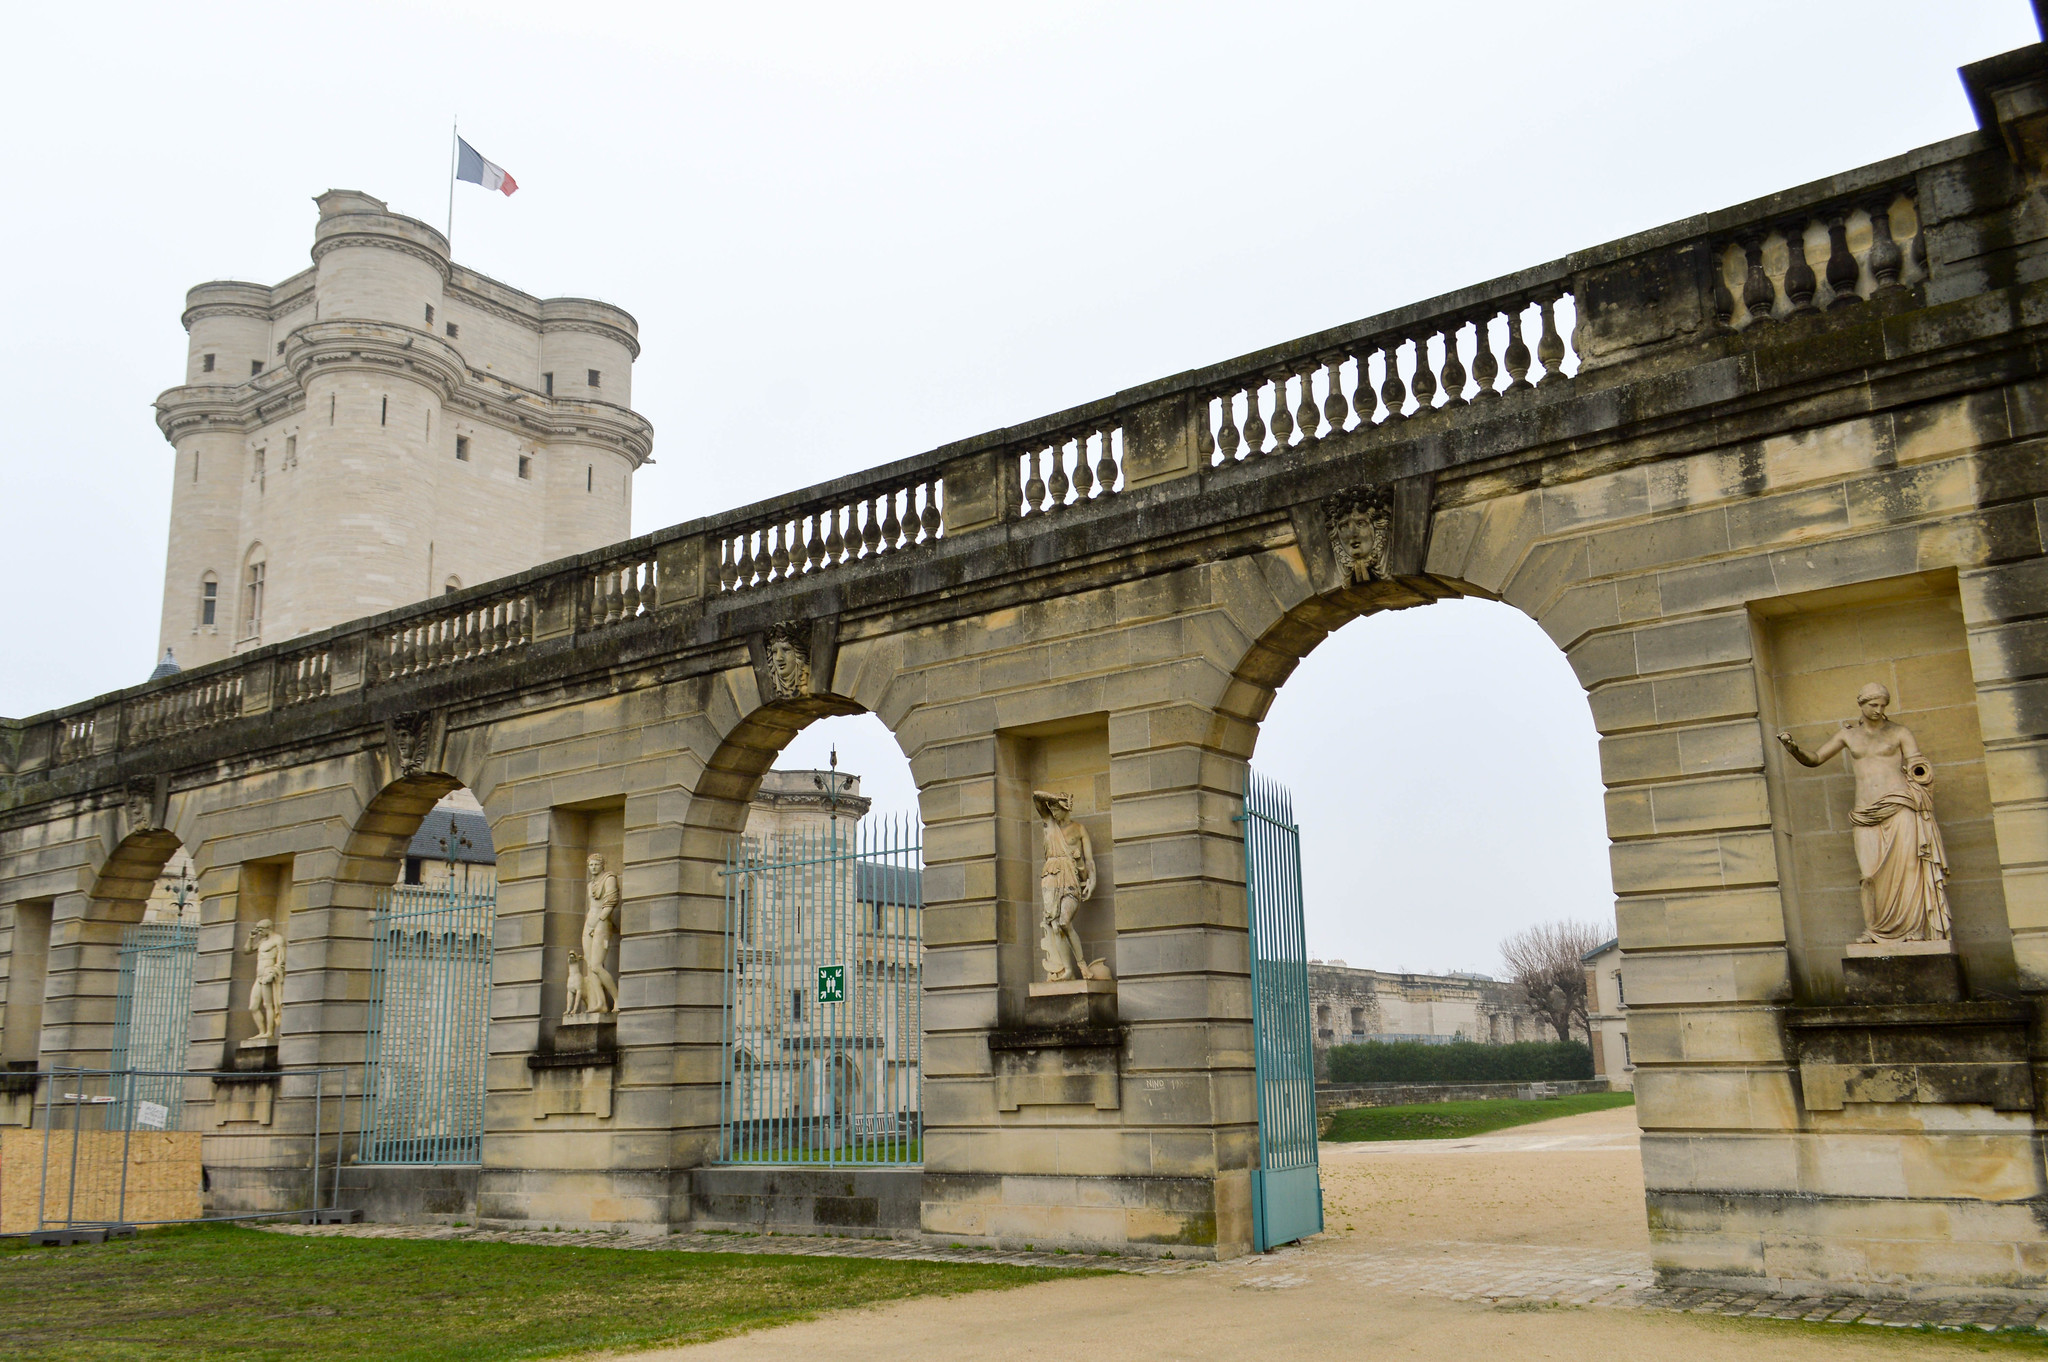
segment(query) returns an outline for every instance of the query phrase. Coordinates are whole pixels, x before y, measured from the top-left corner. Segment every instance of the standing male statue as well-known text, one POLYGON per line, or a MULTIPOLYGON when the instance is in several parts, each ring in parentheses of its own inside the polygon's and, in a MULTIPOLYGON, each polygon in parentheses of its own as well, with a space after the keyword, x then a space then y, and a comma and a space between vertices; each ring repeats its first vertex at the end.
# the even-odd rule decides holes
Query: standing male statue
POLYGON ((1073 921, 1081 903, 1093 897, 1097 878, 1090 837, 1084 827, 1071 821, 1072 794, 1034 791, 1033 802, 1043 822, 1044 860, 1041 879, 1041 958, 1048 982, 1075 979, 1109 980, 1112 974, 1103 960, 1088 961, 1073 921))
POLYGON ((588 1013, 616 1011, 616 987, 614 978, 604 965, 612 942, 614 920, 619 906, 620 892, 616 875, 608 871, 601 855, 592 853, 587 862, 587 906, 582 935, 582 1009, 588 1013))
POLYGON ((275 1041, 281 1017, 283 980, 285 973, 285 939, 272 930, 272 919, 264 918, 255 923, 244 947, 244 953, 254 953, 256 957, 254 978, 248 1000, 248 1009, 257 1024, 254 1040, 275 1041))
POLYGON ((1846 749, 1855 778, 1854 838, 1865 927, 1860 943, 1943 940, 1951 937, 1951 915, 1945 887, 1946 857, 1931 798, 1932 766, 1921 754, 1911 731, 1886 717, 1891 695, 1884 685, 1872 682, 1857 694, 1862 720, 1848 721, 1813 754, 1808 754, 1785 732, 1776 736, 1794 758, 1807 767, 1818 767, 1846 749))

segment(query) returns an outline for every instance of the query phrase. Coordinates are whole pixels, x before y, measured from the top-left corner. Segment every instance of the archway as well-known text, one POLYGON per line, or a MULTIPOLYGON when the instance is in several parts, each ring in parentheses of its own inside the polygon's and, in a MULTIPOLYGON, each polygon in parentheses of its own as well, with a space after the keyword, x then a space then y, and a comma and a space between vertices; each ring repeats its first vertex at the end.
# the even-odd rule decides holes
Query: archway
MULTIPOLYGON (((1340 1082, 1481 1082, 1490 1069, 1568 1064, 1573 1076, 1595 1077, 1594 1039, 1569 998, 1563 1013, 1571 1054, 1558 1041, 1544 998, 1532 995, 1498 955, 1502 940, 1518 929, 1565 919, 1588 925, 1592 948, 1612 939, 1613 898, 1598 742, 1584 690, 1562 652, 1526 613, 1479 594, 1434 602, 1438 608, 1392 610, 1356 593, 1309 599, 1252 647, 1230 696, 1238 714, 1258 725, 1253 761, 1264 774, 1292 786, 1299 819, 1310 961, 1307 972, 1314 1047, 1322 1077, 1340 1082), (1553 1054, 1506 1051, 1517 1040, 1553 1046, 1553 1054)), ((1375 1190, 1389 1173, 1422 1167, 1411 1158, 1361 1178, 1352 1156, 1369 1147, 1325 1146, 1328 1229, 1365 1232, 1387 1213, 1375 1190)), ((1384 1091, 1323 1095, 1324 1130, 1350 1131, 1428 1127, 1454 1132, 1461 1108, 1419 1109, 1414 1119, 1359 1110, 1330 1119, 1333 1101, 1361 1107, 1390 1099, 1384 1091)), ((1642 1239, 1640 1177, 1630 1130, 1612 1171, 1629 1186, 1635 1239, 1642 1239)), ((1572 951, 1570 974, 1583 992, 1586 970, 1572 951)), ((1525 1081, 1563 1077, 1563 1068, 1528 1072, 1525 1081)), ((1443 1089, 1408 1094, 1407 1101, 1448 1095, 1443 1089)), ((1627 1086, 1628 1074, 1599 1075, 1627 1086)))

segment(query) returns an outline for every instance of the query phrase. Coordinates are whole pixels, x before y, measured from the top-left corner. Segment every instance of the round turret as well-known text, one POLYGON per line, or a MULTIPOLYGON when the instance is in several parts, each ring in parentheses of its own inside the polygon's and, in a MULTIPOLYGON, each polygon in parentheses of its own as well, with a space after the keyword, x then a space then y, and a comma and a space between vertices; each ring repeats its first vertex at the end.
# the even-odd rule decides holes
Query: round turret
POLYGON ((188 332, 188 363, 186 383, 196 385, 235 385, 247 380, 260 364, 267 363, 271 346, 270 287, 238 281, 213 281, 189 289, 182 321, 188 332))
POLYGON ((449 245, 441 233, 417 220, 390 213, 383 201, 355 191, 331 190, 315 198, 320 211, 312 254, 317 267, 318 321, 374 321, 417 329, 434 329, 428 309, 441 309, 449 268, 449 245))
POLYGON ((625 407, 631 403, 631 364, 638 356, 637 321, 623 309, 587 298, 553 298, 538 304, 541 327, 540 368, 544 375, 552 374, 551 395, 557 398, 599 401, 625 407))

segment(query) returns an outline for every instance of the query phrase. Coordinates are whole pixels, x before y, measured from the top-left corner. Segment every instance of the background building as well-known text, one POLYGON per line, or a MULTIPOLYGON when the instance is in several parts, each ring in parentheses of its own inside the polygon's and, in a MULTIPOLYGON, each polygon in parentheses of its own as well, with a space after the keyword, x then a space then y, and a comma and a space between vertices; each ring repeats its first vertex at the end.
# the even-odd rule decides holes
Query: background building
POLYGON ((516 572, 629 537, 632 473, 650 458, 652 427, 629 408, 638 323, 619 307, 580 298, 537 299, 452 262, 443 234, 365 194, 332 189, 319 197, 311 267, 274 286, 232 281, 206 282, 187 293, 188 374, 156 400, 158 425, 175 450, 176 470, 159 645, 186 667, 516 572))
POLYGON ((1550 1024, 1526 1004, 1515 985, 1479 974, 1461 973, 1442 975, 1385 972, 1348 967, 1341 961, 1311 961, 1308 970, 1318 1067, 1330 1046, 1373 1041, 1446 1042, 1459 1039, 1490 1043, 1556 1039, 1550 1024))
POLYGON ((1592 1044, 1595 1077, 1608 1077, 1614 1090, 1632 1090, 1634 1067, 1630 1056, 1622 975, 1622 954, 1616 937, 1583 957, 1587 973, 1588 1002, 1593 1034, 1592 1044))

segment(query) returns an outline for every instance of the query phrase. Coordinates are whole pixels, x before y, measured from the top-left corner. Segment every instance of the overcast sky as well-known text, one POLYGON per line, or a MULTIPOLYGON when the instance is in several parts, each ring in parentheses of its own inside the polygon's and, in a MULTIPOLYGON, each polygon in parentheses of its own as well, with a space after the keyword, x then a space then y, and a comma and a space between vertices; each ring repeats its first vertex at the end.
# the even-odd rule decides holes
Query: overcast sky
MULTIPOLYGON (((869 5, 235 4, 38 6, 10 12, 0 165, 0 344, 14 387, 0 453, 5 502, 0 714, 27 715, 140 680, 154 661, 172 464, 150 403, 183 375, 182 294, 208 278, 278 281, 306 266, 318 192, 359 188, 436 225, 446 215, 449 119, 521 184, 511 200, 458 185, 453 238, 457 259, 533 294, 597 296, 627 307, 642 325, 634 404, 654 423, 657 463, 635 481, 636 533, 775 494, 1956 135, 1974 126, 1953 68, 2038 38, 2023 0, 1827 3, 1510 3, 869 5)), ((1499 934, 1537 916, 1611 916, 1592 731, 1571 673, 1529 622, 1503 608, 1466 604, 1355 624, 1323 646, 1282 693, 1257 758, 1308 810, 1312 948, 1362 964, 1490 968, 1499 934), (1469 810, 1500 798, 1498 821, 1473 822, 1469 810)), ((877 758, 870 788, 900 802, 908 776, 877 758)))

